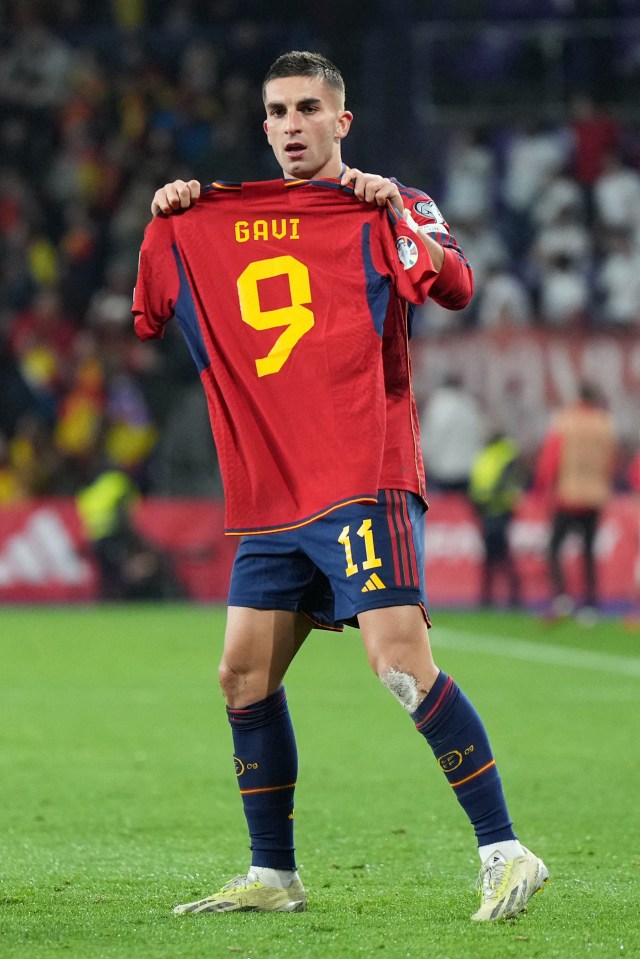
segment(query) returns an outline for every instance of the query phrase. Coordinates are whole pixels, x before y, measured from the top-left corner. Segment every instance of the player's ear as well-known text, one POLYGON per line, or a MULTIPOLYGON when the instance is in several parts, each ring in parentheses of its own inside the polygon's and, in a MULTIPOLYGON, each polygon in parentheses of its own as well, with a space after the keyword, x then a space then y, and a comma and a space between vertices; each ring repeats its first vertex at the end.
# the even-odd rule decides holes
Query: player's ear
POLYGON ((269 142, 270 142, 269 135, 268 122, 265 118, 265 121, 263 121, 263 128, 269 142))
POLYGON ((344 110, 338 114, 336 125, 336 139, 342 139, 347 136, 353 119, 353 115, 350 111, 344 110))

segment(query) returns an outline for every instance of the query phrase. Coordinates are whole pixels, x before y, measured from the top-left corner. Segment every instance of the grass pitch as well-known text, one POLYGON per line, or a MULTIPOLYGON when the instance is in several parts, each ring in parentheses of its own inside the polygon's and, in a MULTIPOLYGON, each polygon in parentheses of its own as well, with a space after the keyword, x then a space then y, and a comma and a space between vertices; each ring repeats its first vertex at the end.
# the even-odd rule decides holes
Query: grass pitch
POLYGON ((170 907, 212 891, 248 866, 248 846, 233 768, 231 740, 215 678, 224 620, 223 611, 190 606, 0 610, 0 955, 5 959, 64 956, 81 959, 219 959, 312 959, 488 957, 599 957, 640 955, 640 859, 638 735, 640 692, 640 633, 608 620, 591 630, 569 622, 549 627, 523 615, 436 613, 432 639, 438 663, 455 677, 485 717, 519 836, 549 865, 553 882, 518 921, 478 926, 468 919, 477 906, 473 885, 479 864, 469 826, 425 744, 406 715, 368 670, 357 632, 349 630, 342 637, 314 632, 289 673, 287 687, 300 750, 300 783, 296 796, 300 873, 309 891, 309 912, 296 915, 239 914, 174 917, 170 907))

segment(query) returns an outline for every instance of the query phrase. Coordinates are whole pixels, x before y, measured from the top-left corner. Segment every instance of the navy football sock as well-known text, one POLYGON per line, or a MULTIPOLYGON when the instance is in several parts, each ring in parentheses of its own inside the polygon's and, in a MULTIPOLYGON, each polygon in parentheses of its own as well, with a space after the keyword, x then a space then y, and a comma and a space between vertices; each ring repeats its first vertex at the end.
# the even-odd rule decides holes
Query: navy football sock
POLYGON ((439 764, 473 826, 479 846, 515 838, 503 793, 501 782, 483 723, 473 706, 449 676, 440 672, 433 687, 412 716, 418 730, 430 745, 439 764))
POLYGON ((252 865, 284 870, 295 870, 293 833, 294 795, 298 767, 296 743, 288 709, 285 688, 281 687, 265 699, 240 709, 227 708, 227 715, 232 728, 235 765, 251 841, 252 865))

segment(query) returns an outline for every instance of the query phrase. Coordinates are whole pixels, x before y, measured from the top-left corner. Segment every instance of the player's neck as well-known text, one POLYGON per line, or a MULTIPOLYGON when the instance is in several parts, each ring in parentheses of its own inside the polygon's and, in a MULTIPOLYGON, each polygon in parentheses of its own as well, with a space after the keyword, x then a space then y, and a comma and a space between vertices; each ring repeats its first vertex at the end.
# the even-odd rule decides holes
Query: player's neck
POLYGON ((340 179, 347 168, 346 164, 339 158, 336 162, 326 166, 315 172, 296 175, 283 170, 283 178, 286 180, 304 180, 327 179, 340 179))

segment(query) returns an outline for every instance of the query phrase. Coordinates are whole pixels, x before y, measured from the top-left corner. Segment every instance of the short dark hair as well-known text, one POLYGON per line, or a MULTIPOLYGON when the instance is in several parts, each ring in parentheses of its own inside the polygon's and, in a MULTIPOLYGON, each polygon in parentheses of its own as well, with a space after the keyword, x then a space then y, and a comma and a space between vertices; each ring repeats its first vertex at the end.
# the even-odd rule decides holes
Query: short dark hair
POLYGON ((345 92, 345 86, 343 78, 339 70, 330 60, 319 53, 306 51, 292 51, 282 55, 276 59, 267 72, 263 82, 262 92, 264 101, 266 85, 273 80, 286 77, 320 77, 326 84, 337 92, 342 103, 344 102, 345 92))

